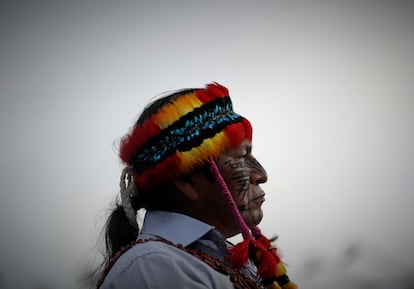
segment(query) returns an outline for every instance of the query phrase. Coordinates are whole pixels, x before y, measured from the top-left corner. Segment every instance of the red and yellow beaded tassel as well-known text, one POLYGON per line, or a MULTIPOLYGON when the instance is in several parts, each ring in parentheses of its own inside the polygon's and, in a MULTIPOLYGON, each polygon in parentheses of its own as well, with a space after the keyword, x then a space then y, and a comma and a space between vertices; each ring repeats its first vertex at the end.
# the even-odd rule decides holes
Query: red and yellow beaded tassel
MULTIPOLYGON (((285 265, 278 255, 277 252, 277 248, 271 245, 271 242, 263 235, 258 227, 254 227, 252 230, 255 239, 268 249, 271 253, 275 261, 276 265, 273 272, 267 272, 269 271, 262 272, 258 272, 262 279, 264 284, 267 289, 298 289, 297 285, 291 281, 287 275, 287 273, 285 265)), ((258 267, 258 271, 260 271, 260 265, 263 261, 261 250, 254 252, 252 260, 258 267)))
POLYGON ((276 248, 272 246, 270 241, 262 235, 259 227, 254 227, 251 231, 246 225, 223 178, 220 173, 218 168, 214 161, 211 161, 210 166, 210 170, 221 188, 231 212, 241 231, 244 241, 234 246, 230 251, 229 258, 231 263, 238 268, 245 266, 249 258, 250 257, 257 267, 257 274, 262 280, 263 285, 268 289, 296 289, 298 288, 296 284, 290 281, 286 273, 286 268, 277 253, 276 248))

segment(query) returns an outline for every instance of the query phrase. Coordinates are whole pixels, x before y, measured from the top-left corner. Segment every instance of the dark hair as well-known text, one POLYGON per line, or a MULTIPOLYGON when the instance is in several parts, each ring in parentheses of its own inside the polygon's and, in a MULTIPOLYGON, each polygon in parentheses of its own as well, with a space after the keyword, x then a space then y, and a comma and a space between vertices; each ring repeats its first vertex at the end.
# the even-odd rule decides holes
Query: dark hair
POLYGON ((107 259, 112 258, 121 248, 137 238, 138 232, 136 228, 130 224, 127 218, 123 207, 118 203, 112 211, 106 223, 105 228, 105 243, 107 259))
MULTIPOLYGON (((130 224, 121 204, 117 203, 108 218, 104 228, 105 232, 105 243, 106 251, 105 260, 108 261, 123 247, 136 240, 139 230, 139 229, 130 224)), ((168 184, 161 188, 157 187, 146 191, 138 188, 138 194, 131 198, 131 203, 135 212, 142 208, 152 210, 168 210, 168 207, 171 202, 170 194, 171 190, 171 186, 168 184)), ((154 114, 158 112, 160 108, 171 102, 177 97, 194 91, 196 89, 183 89, 162 97, 148 104, 143 111, 136 122, 135 126, 142 124, 154 114)))
MULTIPOLYGON (((119 251, 124 247, 135 241, 139 233, 139 229, 130 224, 123 207, 121 204, 117 203, 107 219, 104 229, 105 229, 105 247, 106 249, 105 258, 107 262, 119 251)), ((131 203, 135 211, 142 209, 151 210, 174 211, 174 206, 176 198, 174 185, 171 183, 167 183, 162 187, 158 187, 150 191, 139 191, 136 196, 131 197, 131 203)), ((193 173, 203 173, 210 181, 214 181, 214 177, 211 173, 208 164, 194 169, 193 173)), ((191 183, 190 175, 181 177, 191 183)))
MULTIPOLYGON (((105 261, 107 262, 123 247, 136 240, 139 230, 139 229, 130 224, 121 204, 117 203, 107 219, 104 229, 105 235, 105 248, 106 246, 105 261)), ((155 187, 145 191, 139 188, 138 188, 138 194, 131 198, 131 203, 134 210, 137 211, 142 208, 150 210, 163 210, 167 211, 171 209, 171 204, 173 204, 172 184, 163 184, 163 187, 155 187)), ((193 88, 191 89, 184 89, 176 91, 171 94, 162 97, 148 104, 144 109, 136 122, 135 126, 141 125, 149 118, 156 113, 167 104, 172 102, 178 97, 192 92, 197 89, 193 88)))
MULTIPOLYGON (((105 247, 104 260, 100 267, 97 269, 95 274, 101 274, 104 268, 115 255, 119 251, 136 240, 139 233, 139 228, 130 224, 123 207, 119 202, 116 202, 114 207, 110 211, 102 232, 104 235, 105 247)), ((172 182, 168 182, 159 187, 155 187, 145 190, 141 188, 137 188, 138 193, 130 198, 133 209, 136 213, 139 209, 153 210, 174 211, 174 207, 177 197, 175 193, 176 189, 172 182)), ((141 125, 154 114, 158 113, 160 109, 169 103, 173 102, 177 97, 194 92, 197 88, 179 90, 155 100, 147 105, 142 112, 135 124, 135 126, 141 125)), ((207 175, 209 179, 214 180, 213 176, 210 172, 208 165, 196 168, 192 172, 201 172, 207 175)), ((190 180, 190 176, 183 176, 183 178, 190 180)))

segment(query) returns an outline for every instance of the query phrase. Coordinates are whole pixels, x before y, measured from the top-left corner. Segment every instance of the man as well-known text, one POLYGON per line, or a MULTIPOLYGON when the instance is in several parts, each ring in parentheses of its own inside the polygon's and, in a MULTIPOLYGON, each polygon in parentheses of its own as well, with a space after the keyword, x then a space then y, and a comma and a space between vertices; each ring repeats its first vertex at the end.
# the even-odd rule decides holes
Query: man
POLYGON ((249 121, 234 112, 227 88, 213 82, 204 89, 191 89, 183 90, 157 100, 145 108, 132 131, 121 140, 120 157, 128 165, 121 177, 121 203, 113 212, 108 221, 106 229, 107 253, 107 266, 97 286, 103 289, 116 288, 280 288, 286 289, 296 288, 295 284, 289 281, 283 264, 269 241, 262 235, 257 227, 263 216, 261 207, 265 195, 259 184, 267 181, 266 172, 252 154, 252 129, 249 121), (142 228, 139 232, 136 220, 136 211, 143 208, 147 211, 142 228), (234 246, 225 239, 242 232, 244 241, 234 246))

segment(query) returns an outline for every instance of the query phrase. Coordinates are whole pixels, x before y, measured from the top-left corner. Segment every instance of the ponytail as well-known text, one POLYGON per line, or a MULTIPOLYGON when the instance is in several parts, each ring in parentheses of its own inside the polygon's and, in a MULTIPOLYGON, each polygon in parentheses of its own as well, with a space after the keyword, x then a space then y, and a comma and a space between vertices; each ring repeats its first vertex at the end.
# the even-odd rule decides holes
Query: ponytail
POLYGON ((108 261, 114 256, 116 252, 120 251, 122 247, 126 246, 132 242, 135 241, 138 235, 138 228, 130 224, 130 222, 127 217, 123 206, 118 204, 111 213, 107 221, 105 228, 105 233, 106 261, 108 261))
POLYGON ((80 275, 79 280, 81 288, 96 289, 96 286, 103 275, 105 269, 110 261, 115 255, 118 252, 124 247, 130 244, 137 239, 138 233, 139 232, 138 227, 131 224, 126 215, 124 208, 121 204, 117 203, 111 212, 100 235, 105 244, 105 250, 102 255, 103 259, 101 263, 94 269, 88 269, 80 275))
POLYGON ((120 251, 122 247, 126 246, 137 239, 139 228, 136 219, 136 213, 140 206, 138 201, 137 189, 133 179, 133 172, 131 167, 126 167, 122 172, 120 180, 120 186, 121 204, 117 204, 111 213, 107 221, 105 228, 105 230, 106 262, 114 256, 116 252, 120 251))

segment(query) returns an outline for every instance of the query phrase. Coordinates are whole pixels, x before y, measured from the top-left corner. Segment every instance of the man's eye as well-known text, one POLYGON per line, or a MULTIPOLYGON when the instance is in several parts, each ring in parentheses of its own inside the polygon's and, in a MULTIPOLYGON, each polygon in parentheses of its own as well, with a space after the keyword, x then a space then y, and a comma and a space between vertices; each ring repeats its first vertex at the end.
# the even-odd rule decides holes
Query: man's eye
POLYGON ((239 156, 239 158, 243 158, 247 157, 249 153, 246 151, 244 153, 239 156))

